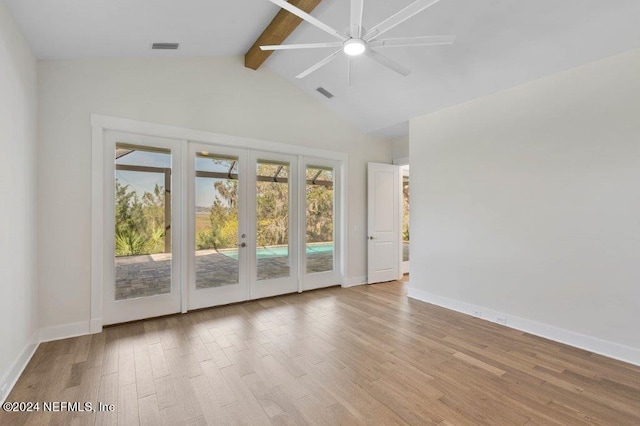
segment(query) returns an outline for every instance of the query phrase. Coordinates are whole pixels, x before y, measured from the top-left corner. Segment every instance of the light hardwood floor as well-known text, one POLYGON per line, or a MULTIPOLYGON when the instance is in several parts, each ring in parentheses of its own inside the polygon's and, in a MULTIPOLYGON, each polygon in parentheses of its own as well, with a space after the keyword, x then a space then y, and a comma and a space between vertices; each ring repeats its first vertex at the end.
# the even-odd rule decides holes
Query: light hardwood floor
POLYGON ((497 424, 503 425, 572 424, 640 425, 640 368, 407 298, 405 283, 396 282, 348 289, 333 288, 263 300, 109 328, 104 333, 42 344, 10 395, 7 401, 85 401, 115 404, 113 413, 54 413, 14 414, 0 413, 0 424, 120 424, 124 425, 231 424, 439 424, 454 425, 497 424))

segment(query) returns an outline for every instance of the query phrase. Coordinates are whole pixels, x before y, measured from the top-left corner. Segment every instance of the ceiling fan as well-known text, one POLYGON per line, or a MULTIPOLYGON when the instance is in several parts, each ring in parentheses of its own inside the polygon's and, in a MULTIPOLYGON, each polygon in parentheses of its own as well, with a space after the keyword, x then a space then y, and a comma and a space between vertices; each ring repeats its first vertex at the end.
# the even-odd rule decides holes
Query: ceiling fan
POLYGON ((363 54, 396 72, 407 77, 411 71, 372 48, 393 47, 449 45, 455 41, 455 36, 429 36, 379 39, 383 34, 440 1, 441 0, 418 0, 386 19, 367 31, 362 28, 363 18, 364 0, 351 0, 351 11, 349 35, 343 34, 285 0, 270 0, 270 1, 340 40, 336 42, 301 44, 288 44, 259 46, 263 50, 282 50, 328 48, 340 48, 330 55, 296 76, 301 79, 331 62, 343 51, 349 59, 349 85, 351 81, 351 58, 363 54))

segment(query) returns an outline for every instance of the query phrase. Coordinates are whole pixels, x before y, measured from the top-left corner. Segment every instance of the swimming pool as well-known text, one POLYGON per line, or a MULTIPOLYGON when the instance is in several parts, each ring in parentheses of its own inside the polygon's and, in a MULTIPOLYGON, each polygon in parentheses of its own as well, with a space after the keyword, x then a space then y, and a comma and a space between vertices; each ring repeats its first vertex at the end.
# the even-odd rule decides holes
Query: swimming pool
MULTIPOLYGON (((288 246, 270 246, 268 247, 259 247, 256 254, 258 259, 264 259, 280 257, 288 257, 288 246)), ((331 254, 333 251, 333 243, 313 243, 306 246, 306 252, 308 256, 310 255, 331 254)), ((238 258, 238 249, 225 249, 220 251, 220 253, 237 260, 238 258)))

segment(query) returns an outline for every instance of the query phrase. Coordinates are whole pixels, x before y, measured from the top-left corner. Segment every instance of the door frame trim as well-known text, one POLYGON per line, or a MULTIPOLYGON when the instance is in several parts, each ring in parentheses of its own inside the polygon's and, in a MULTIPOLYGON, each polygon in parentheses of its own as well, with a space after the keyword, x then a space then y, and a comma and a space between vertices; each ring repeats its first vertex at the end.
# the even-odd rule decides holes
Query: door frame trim
MULTIPOLYGON (((340 186, 342 223, 340 237, 342 249, 340 271, 340 280, 344 283, 348 261, 348 244, 346 224, 348 223, 348 212, 346 208, 348 165, 348 153, 319 149, 302 146, 210 132, 96 114, 91 114, 92 143, 91 176, 91 252, 90 333, 98 333, 102 331, 102 296, 104 276, 103 258, 104 254, 104 236, 103 232, 105 199, 104 184, 104 139, 106 131, 117 131, 147 136, 181 140, 216 145, 314 157, 319 157, 339 161, 341 174, 340 186)), ((182 313, 187 311, 187 285, 182 285, 182 313)), ((182 148, 182 166, 186 167, 188 145, 186 142, 182 148)), ((186 247, 186 232, 182 232, 181 244, 186 247)), ((187 191, 188 179, 182 179, 183 191, 187 191)), ((187 278, 185 269, 182 273, 183 283, 187 278)))

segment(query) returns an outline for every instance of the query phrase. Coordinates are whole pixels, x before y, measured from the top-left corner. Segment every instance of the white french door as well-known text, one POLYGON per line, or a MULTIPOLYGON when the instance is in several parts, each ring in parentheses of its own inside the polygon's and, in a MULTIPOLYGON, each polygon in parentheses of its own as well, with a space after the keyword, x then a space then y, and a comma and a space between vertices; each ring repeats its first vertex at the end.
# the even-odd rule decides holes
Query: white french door
POLYGON ((118 323, 341 284, 342 278, 340 183, 341 162, 326 159, 106 131, 104 149, 105 167, 104 184, 105 204, 104 237, 103 324, 118 323))
POLYGON ((247 284, 249 273, 248 267, 250 263, 249 250, 251 243, 247 221, 248 207, 248 154, 246 150, 191 143, 189 147, 189 205, 188 237, 187 241, 189 269, 188 280, 188 309, 195 309, 247 300, 249 296, 247 284))
POLYGON ((297 160, 295 156, 191 143, 189 150, 189 238, 189 274, 188 309, 195 309, 294 292, 298 290, 298 258, 296 237, 297 212, 294 194, 297 190, 297 160))
POLYGON ((119 323, 180 312, 181 308, 182 273, 181 240, 182 172, 181 141, 108 131, 105 135, 105 171, 104 186, 105 198, 104 243, 103 324, 119 323))
POLYGON ((249 225, 250 237, 250 262, 249 299, 256 299, 298 291, 298 245, 295 237, 297 232, 297 202, 294 195, 298 192, 297 169, 297 156, 256 151, 250 151, 249 189, 248 194, 250 206, 249 225))
POLYGON ((341 282, 340 263, 341 256, 340 231, 342 226, 341 213, 341 170, 339 162, 326 159, 310 157, 301 157, 299 165, 300 182, 299 195, 299 242, 301 257, 300 261, 301 269, 301 290, 310 290, 324 287, 341 282))

